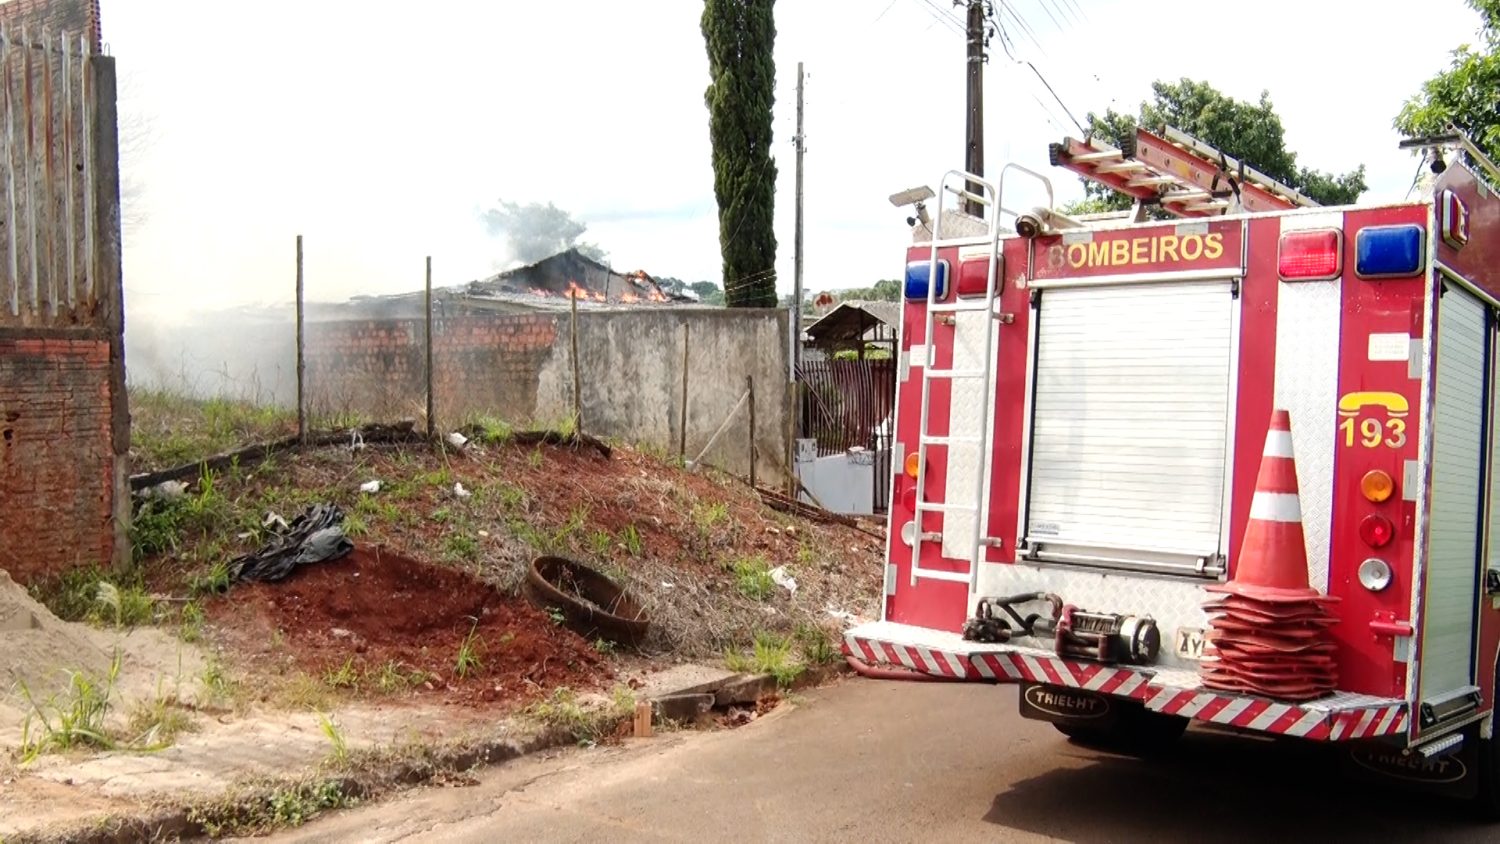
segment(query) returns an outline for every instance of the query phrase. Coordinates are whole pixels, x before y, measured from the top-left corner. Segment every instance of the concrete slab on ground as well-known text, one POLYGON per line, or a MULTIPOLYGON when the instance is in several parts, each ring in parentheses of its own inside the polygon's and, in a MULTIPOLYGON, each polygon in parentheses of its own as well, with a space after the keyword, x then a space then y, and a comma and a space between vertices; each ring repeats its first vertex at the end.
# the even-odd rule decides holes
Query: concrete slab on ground
POLYGON ((696 664, 681 664, 646 677, 643 686, 637 690, 637 697, 643 699, 654 699, 663 697, 714 692, 739 676, 737 672, 696 664))

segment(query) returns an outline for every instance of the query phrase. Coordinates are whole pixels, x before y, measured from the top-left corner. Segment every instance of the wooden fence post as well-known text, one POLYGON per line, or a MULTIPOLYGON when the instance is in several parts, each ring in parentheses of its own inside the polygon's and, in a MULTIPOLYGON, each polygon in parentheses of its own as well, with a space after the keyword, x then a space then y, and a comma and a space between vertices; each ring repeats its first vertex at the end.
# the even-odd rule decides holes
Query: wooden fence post
POLYGON ((682 384, 680 413, 679 417, 680 424, 679 437, 679 463, 685 460, 685 455, 687 432, 688 374, 690 325, 684 321, 683 331, 682 384))
POLYGON ((296 389, 298 438, 300 443, 305 445, 307 440, 307 429, 305 383, 305 337, 303 239, 300 234, 296 236, 296 389))
POLYGON ((749 420, 749 483, 753 489, 756 485, 756 427, 755 396, 753 375, 747 377, 748 410, 749 420))
POLYGON ((434 385, 433 314, 432 291, 432 256, 426 256, 425 288, 425 392, 426 432, 429 439, 435 437, 436 430, 434 385))

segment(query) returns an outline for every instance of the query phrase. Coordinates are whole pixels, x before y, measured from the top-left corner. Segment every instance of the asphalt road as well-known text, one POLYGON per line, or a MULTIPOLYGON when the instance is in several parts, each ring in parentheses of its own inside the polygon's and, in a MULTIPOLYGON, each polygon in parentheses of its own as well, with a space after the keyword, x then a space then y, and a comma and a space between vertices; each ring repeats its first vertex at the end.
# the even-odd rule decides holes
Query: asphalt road
POLYGON ((1455 804, 1349 782, 1339 774, 1337 758, 1305 744, 1252 740, 1192 729, 1166 757, 1144 760, 1089 750, 1069 742, 1049 726, 1018 717, 1015 688, 851 680, 815 692, 747 726, 731 731, 674 733, 613 748, 567 751, 522 760, 484 772, 470 787, 423 789, 331 816, 276 837, 285 842, 695 841, 874 841, 1269 842, 1332 841, 1475 842, 1500 840, 1500 827, 1481 826, 1455 804))

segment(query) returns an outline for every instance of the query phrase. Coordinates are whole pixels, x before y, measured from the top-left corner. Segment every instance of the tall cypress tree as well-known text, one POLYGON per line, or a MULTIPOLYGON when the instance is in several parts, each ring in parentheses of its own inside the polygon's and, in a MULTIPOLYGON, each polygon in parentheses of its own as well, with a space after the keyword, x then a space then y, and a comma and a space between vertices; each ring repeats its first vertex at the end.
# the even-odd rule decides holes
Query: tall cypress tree
POLYGON ((775 278, 774 192, 777 170, 770 150, 773 133, 772 109, 775 91, 773 0, 706 0, 700 25, 706 41, 711 80, 704 97, 709 111, 726 304, 731 307, 776 307, 775 278))

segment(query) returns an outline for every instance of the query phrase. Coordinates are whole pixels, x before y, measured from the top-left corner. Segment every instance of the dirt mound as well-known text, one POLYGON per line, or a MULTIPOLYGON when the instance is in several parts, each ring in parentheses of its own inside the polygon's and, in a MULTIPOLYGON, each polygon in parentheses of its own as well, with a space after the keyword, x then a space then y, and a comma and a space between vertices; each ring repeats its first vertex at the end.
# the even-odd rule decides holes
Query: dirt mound
POLYGON ((521 599, 504 595, 462 571, 423 563, 382 548, 360 548, 338 561, 305 566, 281 583, 240 585, 215 607, 214 619, 238 632, 252 648, 258 639, 260 652, 272 655, 281 645, 299 670, 324 677, 348 667, 367 683, 389 669, 422 676, 416 688, 458 702, 525 701, 559 686, 593 688, 608 674, 597 651, 588 643, 521 599), (459 653, 467 641, 479 663, 458 677, 459 653))
POLYGON ((81 671, 93 677, 102 677, 107 673, 111 659, 110 654, 96 642, 93 632, 82 626, 62 621, 28 595, 25 589, 14 582, 6 572, 0 570, 0 640, 5 644, 0 650, 0 691, 18 694, 23 685, 40 701, 68 685, 68 671, 81 671))

